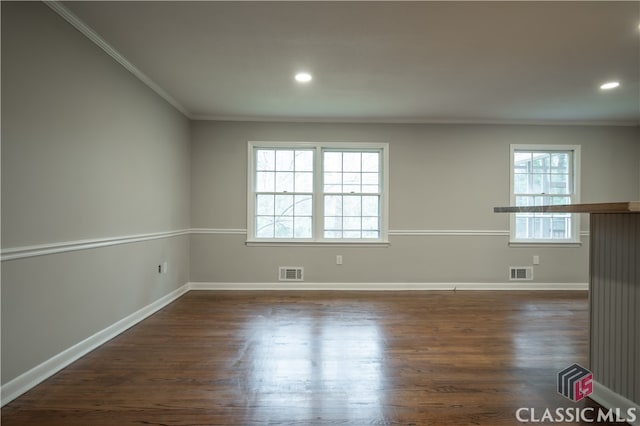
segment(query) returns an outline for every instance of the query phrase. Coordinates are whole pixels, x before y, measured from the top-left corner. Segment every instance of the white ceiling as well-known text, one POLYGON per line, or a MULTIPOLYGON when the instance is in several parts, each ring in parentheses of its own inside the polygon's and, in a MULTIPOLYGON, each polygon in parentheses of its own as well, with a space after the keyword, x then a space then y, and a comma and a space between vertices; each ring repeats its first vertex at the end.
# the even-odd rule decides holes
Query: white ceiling
POLYGON ((74 14, 158 87, 159 91, 195 119, 415 122, 585 123, 640 124, 640 2, 365 2, 173 1, 90 1, 62 3, 74 14), (314 80, 306 86, 295 82, 292 75, 300 69, 313 73, 314 80), (603 92, 598 85, 612 79, 621 81, 619 89, 603 92))

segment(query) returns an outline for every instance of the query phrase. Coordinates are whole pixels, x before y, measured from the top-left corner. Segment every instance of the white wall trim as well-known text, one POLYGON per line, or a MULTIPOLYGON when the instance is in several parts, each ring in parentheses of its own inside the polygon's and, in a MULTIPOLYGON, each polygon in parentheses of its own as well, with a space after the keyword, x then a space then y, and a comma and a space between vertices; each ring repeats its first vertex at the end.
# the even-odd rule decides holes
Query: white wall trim
POLYGON ((188 235, 191 231, 188 229, 179 230, 114 237, 88 239, 82 240, 60 242, 3 249, 0 254, 0 261, 5 261, 74 251, 91 249, 109 246, 139 242, 157 239, 168 238, 183 235, 188 235))
POLYGON ((509 236, 509 230, 389 230, 389 236, 505 236, 509 236))
POLYGON ((241 228, 192 228, 190 231, 191 234, 210 234, 231 235, 247 235, 247 229, 241 228))
MULTIPOLYGON (((5 248, 0 251, 0 262, 26 258, 111 246, 186 235, 247 235, 246 229, 240 228, 192 228, 187 229, 101 238, 87 239, 17 247, 5 248)), ((435 236, 446 236, 450 237, 461 236, 490 236, 509 237, 509 230, 389 230, 389 236, 420 236, 424 237, 435 236)), ((368 245, 364 243, 353 243, 357 247, 362 247, 368 245)), ((349 243, 331 243, 337 246, 341 247, 349 243)), ((589 237, 588 231, 582 231, 580 235, 589 237)), ((388 246, 388 242, 373 245, 388 246)), ((269 243, 258 243, 254 245, 269 245, 269 243)), ((281 247, 282 243, 274 242, 272 243, 281 247)), ((291 246, 300 247, 300 243, 296 243, 291 246)), ((535 248, 540 245, 530 245, 535 248)), ((324 245, 322 244, 308 244, 312 245, 324 245)))
POLYGON ((86 37, 98 46, 112 58, 157 94, 188 118, 192 119, 192 114, 182 105, 161 87, 145 74, 141 71, 105 40, 94 30, 85 23, 76 15, 63 5, 56 0, 43 1, 43 2, 86 37))
POLYGON ((636 420, 632 423, 628 423, 635 426, 640 426, 640 405, 635 403, 620 395, 595 380, 593 382, 593 392, 589 397, 607 409, 613 409, 620 408, 621 413, 625 413, 629 409, 634 409, 636 416, 636 420))
POLYGON ((509 291, 530 290, 559 291, 571 290, 584 291, 588 290, 588 283, 524 283, 520 282, 514 283, 509 282, 503 283, 436 283, 432 282, 402 283, 380 283, 364 282, 341 283, 329 282, 325 283, 303 282, 273 282, 251 283, 205 282, 189 282, 189 290, 242 291, 258 291, 263 290, 267 291, 290 290, 296 291, 307 290, 358 291, 431 291, 435 290, 446 291, 464 291, 468 290, 487 291, 509 291))
POLYGON ((137 311, 65 350, 7 383, 0 388, 1 407, 8 403, 75 361, 138 323, 180 297, 189 290, 189 284, 184 285, 137 311))

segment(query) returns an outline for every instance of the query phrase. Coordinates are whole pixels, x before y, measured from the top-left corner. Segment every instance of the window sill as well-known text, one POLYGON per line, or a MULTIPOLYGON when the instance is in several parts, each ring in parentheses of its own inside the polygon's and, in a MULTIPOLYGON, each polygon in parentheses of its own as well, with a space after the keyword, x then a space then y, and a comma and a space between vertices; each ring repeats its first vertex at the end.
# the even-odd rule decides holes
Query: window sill
POLYGON ((366 241, 294 241, 290 240, 280 241, 269 241, 247 240, 246 245, 250 247, 348 247, 371 248, 382 248, 390 246, 390 242, 382 240, 366 241))
POLYGON ((522 248, 533 247, 537 248, 540 247, 566 248, 573 248, 580 247, 584 244, 580 241, 560 241, 556 242, 548 241, 510 241, 509 244, 510 247, 522 248))

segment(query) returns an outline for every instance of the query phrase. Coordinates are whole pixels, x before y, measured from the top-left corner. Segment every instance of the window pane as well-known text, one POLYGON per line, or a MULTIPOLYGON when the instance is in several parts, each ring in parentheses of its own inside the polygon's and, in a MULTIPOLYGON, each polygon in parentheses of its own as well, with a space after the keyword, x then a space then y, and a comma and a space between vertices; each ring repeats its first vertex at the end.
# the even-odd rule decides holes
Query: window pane
POLYGON ((343 184, 348 185, 355 185, 359 186, 361 183, 361 174, 359 173, 344 173, 343 176, 343 184))
POLYGON ((342 185, 325 185, 325 191, 323 192, 330 193, 341 193, 343 188, 342 189, 342 185))
POLYGON ((290 172, 279 172, 279 171, 275 173, 275 192, 293 192, 294 187, 293 183, 294 177, 294 173, 290 172))
POLYGON ((275 195, 275 215, 278 216, 286 215, 288 216, 292 216, 294 211, 293 206, 293 195, 275 195))
POLYGON ((329 184, 336 185, 334 184, 341 185, 342 183, 342 173, 331 172, 327 172, 325 173, 324 174, 324 183, 325 185, 329 184))
POLYGON ((517 196, 516 199, 516 206, 530 206, 534 205, 533 202, 534 198, 530 196, 517 196))
POLYGON ((379 207, 379 196, 362 196, 362 214, 365 216, 377 216, 379 215, 378 211, 379 207))
POLYGON ((295 153, 295 170, 300 172, 304 171, 311 172, 313 171, 313 151, 307 150, 296 150, 295 153))
POLYGON ((274 238, 274 223, 273 216, 256 216, 256 237, 261 238, 274 238))
POLYGON ((379 232, 377 231, 363 231, 362 234, 362 238, 372 238, 376 239, 379 238, 379 232))
POLYGON ((275 238, 293 238, 294 235, 293 230, 293 226, 294 218, 291 216, 275 216, 275 238))
POLYGON ((274 216, 274 195, 257 195, 256 200, 256 211, 258 215, 265 215, 274 216))
POLYGON ((309 193, 313 192, 313 174, 310 172, 295 172, 295 182, 294 186, 295 192, 305 192, 309 193))
POLYGON ((342 217, 338 217, 328 216, 329 217, 325 217, 324 224, 324 229, 327 230, 342 230, 342 217))
POLYGON ((379 228, 379 218, 377 217, 363 217, 362 220, 362 229, 365 230, 378 230, 379 228))
POLYGON ((256 172, 256 192, 274 192, 275 184, 275 173, 271 172, 256 172))
POLYGON ((324 192, 338 193, 342 192, 342 173, 329 172, 324 174, 324 192))
POLYGON ((529 174, 514 174, 514 192, 517 194, 524 194, 529 193, 529 174))
POLYGON ((362 173, 362 183, 368 185, 376 185, 376 187, 379 183, 379 174, 377 173, 362 173))
POLYGON ((296 216, 294 219, 294 238, 312 238, 312 217, 300 217, 296 216))
POLYGON ((343 152, 343 171, 348 172, 361 172, 361 153, 357 152, 343 152))
POLYGON ((361 206, 361 201, 362 197, 358 196, 343 196, 343 216, 360 216, 362 211, 361 206))
POLYGON ((379 153, 370 153, 364 152, 366 153, 362 153, 362 172, 379 172, 379 153))
POLYGON ((535 173, 549 173, 550 169, 550 154, 546 153, 540 153, 534 152, 533 155, 532 167, 533 165, 532 172, 535 173))
POLYGON ((552 173, 558 173, 569 174, 569 153, 551 153, 551 161, 552 173))
POLYGON ((329 171, 342 172, 342 152, 333 152, 329 151, 324 153, 324 162, 323 167, 324 171, 329 171))
POLYGON ((530 172, 529 167, 531 163, 532 155, 530 152, 514 152, 514 173, 526 173, 530 172))
POLYGON ((330 239, 333 238, 342 238, 342 231, 325 231, 324 234, 324 238, 330 239))
POLYGON ((535 194, 539 194, 548 192, 549 184, 549 174, 532 174, 531 179, 532 185, 529 193, 535 194))
POLYGON ((276 171, 294 171, 294 151, 290 150, 276 150, 276 171))
POLYGON ((515 234, 517 239, 523 239, 530 238, 528 231, 528 224, 529 218, 524 215, 520 214, 516 214, 516 220, 515 218, 516 226, 516 230, 515 234))
POLYGON ((294 197, 295 201, 295 207, 294 214, 297 216, 312 216, 312 196, 308 195, 297 195, 294 197))
POLYGON ((260 149, 256 151, 256 170, 261 171, 275 171, 275 150, 266 150, 260 149))
POLYGON ((352 239, 357 239, 361 238, 362 233, 359 231, 343 231, 343 238, 347 239, 351 238, 352 239))
POLYGON ((325 196, 325 200, 324 211, 325 216, 342 216, 343 209, 342 206, 342 196, 325 196))
POLYGON ((344 217, 343 220, 343 228, 346 230, 360 230, 362 227, 361 221, 361 217, 357 216, 359 217, 344 217))
POLYGON ((550 176, 551 180, 551 184, 550 193, 555 194, 567 194, 570 192, 569 187, 569 176, 564 174, 553 174, 550 176))

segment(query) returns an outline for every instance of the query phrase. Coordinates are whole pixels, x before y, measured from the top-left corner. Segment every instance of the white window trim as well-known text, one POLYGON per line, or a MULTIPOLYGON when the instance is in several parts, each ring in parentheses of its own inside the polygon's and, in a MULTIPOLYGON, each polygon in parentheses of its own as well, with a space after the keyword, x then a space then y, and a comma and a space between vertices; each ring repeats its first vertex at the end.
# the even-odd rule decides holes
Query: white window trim
POLYGON ((389 231, 388 223, 389 209, 389 143, 341 142, 302 142, 298 141, 284 142, 262 141, 248 141, 247 182, 247 236, 246 245, 251 246, 341 246, 347 245, 361 247, 377 247, 389 245, 388 235, 389 231), (313 227, 314 238, 308 239, 280 239, 272 238, 264 239, 255 237, 255 169, 255 158, 254 153, 256 148, 270 148, 315 149, 314 160, 313 227), (381 154, 382 171, 380 212, 381 216, 380 228, 380 239, 323 239, 323 228, 324 206, 321 199, 322 191, 322 149, 366 150, 371 149, 380 150, 381 154))
MULTIPOLYGON (((545 152, 552 151, 573 151, 573 187, 572 204, 576 204, 580 203, 580 185, 581 145, 533 144, 510 144, 510 150, 509 172, 510 178, 510 205, 515 206, 516 201, 514 191, 514 154, 516 150, 545 152)), ((522 247, 533 246, 537 247, 546 245, 556 247, 576 247, 582 244, 580 236, 581 232, 580 214, 576 213, 571 214, 572 228, 571 238, 554 240, 550 239, 520 239, 516 238, 515 213, 510 213, 510 238, 509 242, 510 246, 518 246, 522 247)))

